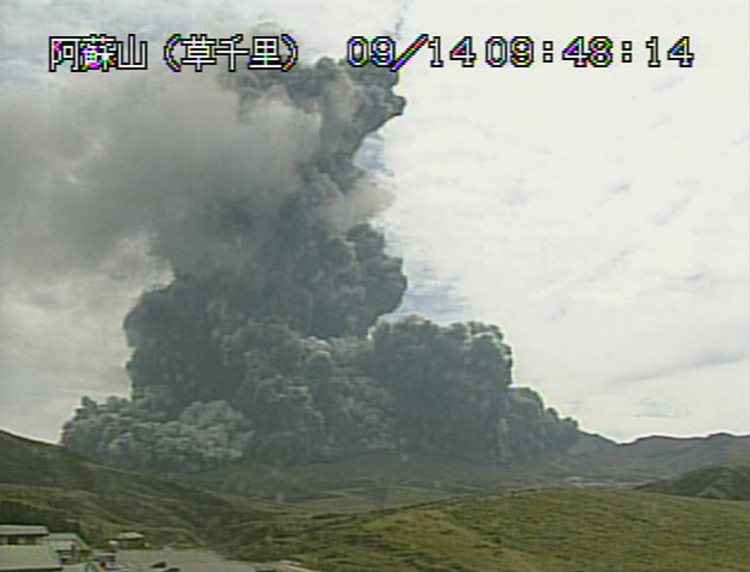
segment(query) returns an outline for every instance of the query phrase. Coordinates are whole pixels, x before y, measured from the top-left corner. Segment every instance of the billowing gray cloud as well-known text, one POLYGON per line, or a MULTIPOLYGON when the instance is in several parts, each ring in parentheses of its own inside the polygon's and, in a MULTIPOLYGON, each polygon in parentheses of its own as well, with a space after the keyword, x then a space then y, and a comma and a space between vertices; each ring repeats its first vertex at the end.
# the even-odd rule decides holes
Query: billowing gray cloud
MULTIPOLYGON (((727 0, 720 9, 696 1, 658 8, 644 0, 609 13, 610 36, 641 41, 660 28, 665 37, 692 33, 697 67, 647 69, 642 62, 579 74, 561 61, 527 70, 429 66, 430 52, 423 50, 403 72, 399 90, 410 98, 410 118, 392 122, 369 151, 371 168, 389 168, 395 203, 382 217, 386 230, 404 237, 403 257, 423 261, 464 316, 500 323, 516 351, 516 378, 532 383, 564 412, 579 415, 586 428, 626 439, 653 430, 693 434, 718 429, 747 430, 747 356, 748 330, 747 102, 750 80, 743 40, 749 7, 744 0, 727 0), (656 426, 633 416, 639 401, 665 388, 659 399, 685 402, 690 416, 656 426), (578 410, 565 411, 564 404, 579 401, 578 410), (740 398, 722 399, 721 392, 735 392, 740 398)), ((581 26, 602 27, 599 13, 566 5, 541 21, 527 3, 473 1, 443 8, 389 1, 375 5, 329 2, 319 5, 300 0, 210 3, 109 2, 105 11, 93 0, 47 3, 0 1, 0 132, 13 134, 13 143, 0 145, 3 236, 0 247, 0 424, 52 439, 76 399, 63 400, 59 387, 76 387, 95 396, 128 390, 120 368, 129 355, 120 329, 121 320, 143 287, 169 279, 169 269, 149 246, 152 234, 180 218, 180 199, 172 194, 150 202, 146 188, 128 189, 150 205, 143 210, 110 188, 90 209, 83 181, 107 182, 106 168, 96 165, 98 144, 122 154, 122 160, 109 165, 114 185, 138 160, 189 185, 234 152, 211 128, 206 107, 231 103, 231 92, 206 91, 211 79, 171 76, 169 81, 110 76, 112 91, 97 86, 94 78, 45 73, 47 34, 134 33, 157 42, 173 32, 242 32, 261 16, 283 21, 300 41, 302 59, 343 54, 347 36, 397 30, 405 42, 425 31, 442 35, 445 47, 467 33, 479 40, 496 33, 500 16, 508 33, 518 29, 560 42, 581 26), (174 131, 180 143, 147 123, 159 114, 147 108, 149 99, 188 110, 197 117, 174 131), (199 136, 219 149, 188 164, 155 161, 146 151, 156 147, 177 156, 199 136), (46 426, 8 404, 24 402, 45 411, 46 426), (85 103, 116 116, 109 120, 88 118, 85 103), (96 131, 103 127, 131 134, 121 141, 96 131), (140 152, 135 126, 148 142, 140 152), (86 366, 75 367, 75 355, 86 356, 86 366), (62 193, 71 198, 70 206, 61 206, 62 193), (70 144, 81 137, 89 147, 70 144)), ((216 176, 229 187, 243 173, 263 177, 249 165, 216 176)), ((212 111, 235 144, 243 141, 227 124, 232 113, 221 107, 212 111)), ((191 256, 179 240, 163 244, 162 255, 191 256)), ((279 101, 276 118, 295 119, 279 101)), ((290 165, 284 157, 268 158, 280 170, 290 165)), ((176 107, 158 118, 177 122, 176 107)), ((440 305, 427 295, 423 305, 440 305)))
MULTIPOLYGON (((122 319, 144 289, 168 281, 174 267, 198 266, 208 260, 231 265, 230 229, 215 229, 204 211, 226 202, 242 200, 261 234, 266 213, 302 184, 295 167, 320 150, 322 128, 327 145, 336 140, 334 121, 347 125, 355 88, 343 77, 335 96, 315 103, 321 107, 302 110, 284 92, 274 91, 247 108, 240 122, 239 93, 216 82, 217 70, 176 75, 160 64, 160 43, 173 32, 240 33, 251 35, 253 23, 280 15, 277 3, 226 3, 219 7, 201 2, 156 5, 152 3, 112 2, 103 12, 94 1, 47 4, 0 3, 0 119, 3 140, 0 149, 0 224, 3 229, 0 251, 0 425, 56 441, 57 431, 83 392, 98 397, 111 393, 126 395, 129 389, 123 366, 129 354, 122 331, 122 319), (150 42, 150 71, 95 74, 47 73, 46 44, 49 35, 94 33, 133 34, 150 42), (45 414, 28 416, 29 408, 45 414)), ((283 20, 301 44, 301 60, 308 65, 325 52, 343 57, 346 35, 353 23, 326 10, 289 2, 293 15, 283 20), (319 32, 321 17, 343 31, 341 36, 308 41, 319 32)), ((358 184, 358 192, 332 206, 340 225, 349 226, 387 204, 389 196, 365 176, 358 184)), ((361 25, 362 33, 378 33, 395 13, 385 4, 382 11, 361 25)), ((256 246, 250 241, 242 246, 246 254, 256 246)), ((353 9, 350 18, 365 20, 353 9)))

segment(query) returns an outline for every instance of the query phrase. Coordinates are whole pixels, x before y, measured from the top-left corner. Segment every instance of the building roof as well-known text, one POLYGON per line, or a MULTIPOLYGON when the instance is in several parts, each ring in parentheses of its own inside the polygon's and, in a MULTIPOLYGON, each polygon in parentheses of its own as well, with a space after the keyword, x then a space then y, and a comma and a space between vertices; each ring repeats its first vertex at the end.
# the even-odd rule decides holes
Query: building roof
POLYGON ((79 535, 75 533, 71 532, 51 532, 48 536, 50 540, 74 540, 79 542, 83 542, 79 535))
POLYGON ((124 541, 133 540, 140 540, 144 538, 143 534, 136 532, 122 532, 116 536, 116 540, 126 540, 124 541))
POLYGON ((63 568, 58 559, 48 546, 22 546, 10 545, 8 546, 0 546, 0 572, 45 572, 62 571, 63 568))
POLYGON ((79 534, 66 532, 64 533, 50 533, 47 538, 47 543, 54 546, 56 550, 57 550, 64 546, 62 549, 70 549, 71 543, 75 543, 80 550, 88 550, 91 548, 80 538, 79 534))
POLYGON ((45 536, 49 534, 49 532, 46 526, 26 525, 4 524, 6 525, 0 525, 0 536, 45 536))
POLYGON ((109 562, 116 562, 117 556, 115 552, 95 551, 92 556, 92 560, 99 562, 102 560, 105 560, 109 562))
POLYGON ((79 545, 73 540, 48 540, 46 544, 56 552, 72 551, 79 545))

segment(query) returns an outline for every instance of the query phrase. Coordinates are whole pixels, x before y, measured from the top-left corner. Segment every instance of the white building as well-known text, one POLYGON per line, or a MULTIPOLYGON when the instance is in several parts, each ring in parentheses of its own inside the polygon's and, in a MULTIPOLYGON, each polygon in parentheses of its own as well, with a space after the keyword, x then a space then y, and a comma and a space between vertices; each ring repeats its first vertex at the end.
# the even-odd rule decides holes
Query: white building
POLYGON ((0 546, 9 545, 38 545, 43 543, 43 540, 50 534, 46 526, 38 526, 7 524, 5 525, 0 525, 0 546))
POLYGON ((41 545, 6 545, 0 546, 0 572, 58 572, 64 569, 54 551, 48 545, 41 545))

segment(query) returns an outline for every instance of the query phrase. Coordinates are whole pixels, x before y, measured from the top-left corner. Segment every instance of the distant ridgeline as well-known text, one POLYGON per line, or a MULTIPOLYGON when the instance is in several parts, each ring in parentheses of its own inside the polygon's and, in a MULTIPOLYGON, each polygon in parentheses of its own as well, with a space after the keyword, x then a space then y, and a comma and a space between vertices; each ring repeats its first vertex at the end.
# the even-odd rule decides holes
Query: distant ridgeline
POLYGON ((170 262, 175 278, 169 286, 145 292, 123 323, 133 353, 127 367, 132 383, 132 400, 111 397, 102 405, 84 397, 73 419, 64 425, 62 445, 128 468, 176 471, 199 471, 241 459, 281 464, 305 463, 379 450, 429 453, 488 463, 503 463, 569 447, 579 436, 575 420, 559 418, 532 390, 511 386, 511 354, 497 327, 473 322, 442 327, 417 316, 375 326, 379 317, 398 308, 407 285, 401 259, 386 255, 384 236, 367 222, 384 203, 352 159, 364 137, 401 112, 405 101, 392 92, 398 76, 378 68, 353 68, 324 59, 293 74, 235 74, 224 83, 239 94, 241 117, 263 102, 264 92, 319 117, 320 145, 295 166, 295 174, 273 183, 229 192, 221 189, 193 205, 186 195, 182 223, 156 229, 152 251, 170 262))

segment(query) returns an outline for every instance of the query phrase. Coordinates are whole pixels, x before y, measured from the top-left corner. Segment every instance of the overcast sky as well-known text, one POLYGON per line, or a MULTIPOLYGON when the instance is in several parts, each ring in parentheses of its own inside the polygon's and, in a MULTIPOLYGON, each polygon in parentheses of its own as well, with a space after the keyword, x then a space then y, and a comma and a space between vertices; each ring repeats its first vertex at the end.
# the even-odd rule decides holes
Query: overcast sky
MULTIPOLYGON (((653 433, 683 436, 750 431, 749 194, 749 109, 748 6, 747 0, 609 3, 605 11, 594 1, 343 2, 273 1, 252 2, 121 2, 0 0, 0 369, 0 427, 52 442, 82 396, 128 395, 129 385, 122 366, 129 356, 120 322, 143 288, 168 278, 168 270, 147 255, 136 239, 112 243, 108 258, 98 257, 111 234, 105 220, 92 235, 63 222, 68 189, 75 189, 75 162, 97 160, 97 149, 82 152, 71 128, 87 123, 87 106, 61 106, 91 92, 113 103, 96 107, 127 122, 129 102, 150 92, 137 90, 137 73, 167 73, 160 59, 162 42, 174 32, 245 33, 259 20, 275 20, 298 40, 302 63, 326 55, 343 58, 348 36, 393 34, 402 48, 420 33, 442 36, 445 68, 430 68, 427 47, 402 69, 396 92, 408 99, 404 115, 389 122, 363 149, 359 162, 376 173, 396 198, 381 219, 394 250, 403 255, 412 288, 402 311, 418 311, 440 321, 475 319, 499 324, 515 352, 515 383, 539 389, 548 403, 579 420, 583 428, 622 441, 653 433), (130 32, 150 43, 150 71, 89 75, 46 72, 48 35, 130 32), (526 68, 491 68, 483 62, 484 40, 491 35, 530 35, 540 48, 543 39, 555 41, 556 61, 526 68), (616 62, 608 69, 576 69, 559 58, 562 46, 576 36, 609 35, 615 42, 616 62), (464 35, 473 35, 479 62, 472 70, 448 59, 447 50, 464 35), (665 50, 682 35, 689 35, 696 58, 692 70, 666 60, 665 50), (658 35, 663 67, 648 69, 645 40, 658 35), (634 63, 620 62, 620 41, 634 41, 634 63), (60 228, 75 240, 57 240, 60 228)), ((174 115, 196 113, 186 95, 174 115)))

